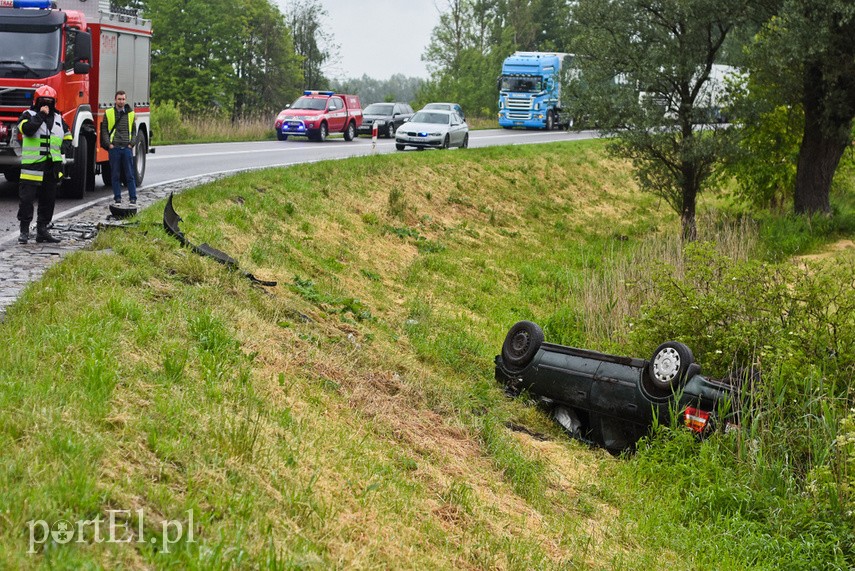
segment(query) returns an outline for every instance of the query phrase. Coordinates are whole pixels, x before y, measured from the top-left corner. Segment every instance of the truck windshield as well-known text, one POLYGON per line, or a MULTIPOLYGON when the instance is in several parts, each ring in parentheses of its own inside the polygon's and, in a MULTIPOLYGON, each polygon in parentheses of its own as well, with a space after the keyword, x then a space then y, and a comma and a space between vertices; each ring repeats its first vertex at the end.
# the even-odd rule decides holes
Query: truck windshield
POLYGON ((45 77, 56 72, 59 67, 61 39, 59 28, 44 32, 0 31, 0 75, 7 77, 45 77))
POLYGON ((538 92, 542 90, 541 86, 542 82, 540 77, 526 76, 502 76, 501 81, 501 90, 515 92, 538 92))
POLYGON ((327 99, 321 99, 305 97, 299 97, 292 106, 291 109, 316 110, 325 110, 327 102, 327 99))

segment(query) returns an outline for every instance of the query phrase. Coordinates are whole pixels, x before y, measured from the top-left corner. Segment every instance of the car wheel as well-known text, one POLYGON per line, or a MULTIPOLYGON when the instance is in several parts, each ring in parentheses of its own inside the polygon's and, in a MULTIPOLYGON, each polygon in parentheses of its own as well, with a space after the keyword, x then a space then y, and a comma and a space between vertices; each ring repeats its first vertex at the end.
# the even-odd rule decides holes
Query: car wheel
POLYGON ((352 141, 356 135, 356 131, 355 124, 351 121, 348 126, 344 134, 344 141, 352 141))
POLYGON ((685 380, 689 367, 694 361, 693 353, 687 346, 682 343, 670 341, 659 346, 654 352, 648 368, 650 378, 656 388, 665 389, 674 389, 685 380))
POLYGON ((326 123, 324 122, 325 123, 321 123, 317 138, 318 142, 324 142, 326 139, 328 135, 328 127, 326 123))
POLYGON ((551 110, 547 113, 546 124, 546 131, 550 131, 554 129, 554 116, 552 111, 551 110))
POLYGON ((469 137, 468 133, 466 134, 465 134, 464 138, 460 146, 460 148, 466 149, 469 145, 469 137))
POLYGON ((285 141, 288 139, 288 135, 286 134, 278 133, 277 131, 277 139, 280 141, 285 141))
POLYGON ((449 149, 450 145, 450 137, 447 135, 446 135, 443 141, 442 145, 442 149, 449 149))
POLYGON ((405 149, 405 145, 401 144, 395 144, 396 148, 398 151, 402 151, 405 149))
POLYGON ((520 321, 513 325, 509 331, 502 346, 502 359, 505 364, 515 368, 522 368, 531 362, 544 340, 544 335, 542 329, 535 323, 528 321, 520 321))

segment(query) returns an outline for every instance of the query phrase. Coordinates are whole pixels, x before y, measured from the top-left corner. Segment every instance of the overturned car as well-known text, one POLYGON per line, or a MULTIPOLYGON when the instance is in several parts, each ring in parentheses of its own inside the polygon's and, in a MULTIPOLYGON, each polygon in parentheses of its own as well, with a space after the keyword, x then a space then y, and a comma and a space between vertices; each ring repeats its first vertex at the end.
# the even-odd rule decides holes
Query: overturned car
POLYGON ((533 322, 521 321, 511 327, 503 344, 501 354, 495 358, 495 376, 509 395, 516 396, 525 391, 550 411, 553 416, 572 436, 616 452, 631 449, 640 438, 647 434, 654 422, 668 424, 674 412, 682 424, 703 435, 717 427, 728 429, 738 425, 737 382, 713 380, 701 375, 701 367, 695 361, 691 350, 684 344, 672 341, 665 342, 654 351, 650 360, 618 356, 544 342, 543 330, 533 322))

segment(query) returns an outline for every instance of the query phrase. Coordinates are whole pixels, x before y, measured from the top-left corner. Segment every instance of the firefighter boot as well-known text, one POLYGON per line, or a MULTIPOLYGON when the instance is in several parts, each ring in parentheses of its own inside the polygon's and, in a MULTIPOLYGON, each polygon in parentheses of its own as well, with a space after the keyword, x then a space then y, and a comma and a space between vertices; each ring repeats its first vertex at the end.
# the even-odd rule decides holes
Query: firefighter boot
POLYGON ((37 226, 36 241, 38 243, 58 243, 62 240, 55 237, 50 234, 46 226, 39 225, 37 226))
POLYGON ((20 222, 20 233, 18 239, 18 244, 27 244, 31 237, 29 233, 29 223, 20 222))

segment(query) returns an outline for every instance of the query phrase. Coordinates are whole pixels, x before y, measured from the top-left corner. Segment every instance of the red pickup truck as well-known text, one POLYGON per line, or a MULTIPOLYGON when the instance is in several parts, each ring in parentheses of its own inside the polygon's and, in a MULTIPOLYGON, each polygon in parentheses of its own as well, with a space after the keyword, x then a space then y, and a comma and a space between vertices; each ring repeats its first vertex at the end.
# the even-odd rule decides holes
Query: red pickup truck
POLYGON ((337 94, 331 91, 305 91, 292 105, 280 112, 275 121, 275 128, 278 140, 287 140, 288 136, 305 136, 312 140, 324 141, 330 133, 343 133, 345 141, 352 141, 356 136, 357 130, 362 123, 363 115, 359 96, 353 95, 337 94))

